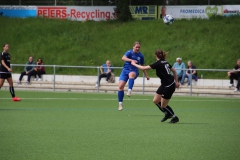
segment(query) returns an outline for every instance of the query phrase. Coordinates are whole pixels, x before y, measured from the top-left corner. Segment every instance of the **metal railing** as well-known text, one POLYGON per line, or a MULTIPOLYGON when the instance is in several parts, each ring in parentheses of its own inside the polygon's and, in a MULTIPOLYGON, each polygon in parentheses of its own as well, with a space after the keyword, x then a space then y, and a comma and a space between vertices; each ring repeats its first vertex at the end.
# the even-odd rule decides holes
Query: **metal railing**
MULTIPOLYGON (((100 74, 100 66, 75 66, 59 65, 44 65, 44 67, 48 67, 53 68, 53 91, 57 90, 56 89, 56 68, 78 68, 93 69, 97 69, 97 71, 96 71, 98 78, 100 74)), ((193 70, 200 71, 217 72, 227 72, 231 70, 227 69, 195 69, 193 70)), ((145 92, 145 77, 143 73, 142 78, 143 76, 142 87, 142 94, 146 93, 145 92)), ((190 96, 192 96, 192 72, 190 72, 190 77, 189 81, 191 82, 190 85, 190 96)), ((26 64, 11 64, 11 67, 23 67, 27 66, 26 64)), ((121 69, 124 67, 111 67, 114 69, 121 69)), ((183 70, 185 71, 189 69, 175 69, 178 70, 183 70)), ((98 84, 97 91, 99 94, 99 86, 98 84)), ((32 66, 33 65, 28 65, 28 66, 32 66)), ((240 70, 236 70, 239 71, 240 73, 240 70)), ((39 66, 41 66, 40 64, 39 66)), ((104 68, 103 66, 102 68, 104 68)))

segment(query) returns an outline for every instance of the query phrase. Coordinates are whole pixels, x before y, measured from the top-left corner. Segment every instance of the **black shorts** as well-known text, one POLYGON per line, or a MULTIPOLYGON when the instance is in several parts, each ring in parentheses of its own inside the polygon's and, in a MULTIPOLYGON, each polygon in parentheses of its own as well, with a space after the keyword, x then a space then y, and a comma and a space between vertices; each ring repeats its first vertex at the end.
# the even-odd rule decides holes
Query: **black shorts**
POLYGON ((166 99, 170 99, 171 98, 173 93, 174 93, 175 89, 175 83, 174 83, 170 86, 166 87, 161 85, 156 92, 158 94, 162 96, 162 98, 166 99))
POLYGON ((8 78, 12 77, 11 73, 0 73, 0 79, 8 79, 8 78))

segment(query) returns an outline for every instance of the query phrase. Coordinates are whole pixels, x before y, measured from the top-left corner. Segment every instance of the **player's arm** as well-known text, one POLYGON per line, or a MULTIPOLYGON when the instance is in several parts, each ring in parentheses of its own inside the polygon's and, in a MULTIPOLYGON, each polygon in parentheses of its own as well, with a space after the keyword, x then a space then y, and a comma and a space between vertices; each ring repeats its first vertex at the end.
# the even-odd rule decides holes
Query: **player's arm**
POLYGON ((10 68, 5 64, 4 60, 1 60, 3 66, 10 72, 12 72, 12 69, 10 68))
POLYGON ((125 54, 122 58, 123 61, 129 62, 136 61, 134 60, 133 60, 129 58, 128 58, 125 54))
POLYGON ((142 66, 135 63, 137 62, 133 61, 132 60, 131 64, 136 67, 142 70, 144 74, 148 81, 150 79, 148 75, 146 70, 151 69, 153 69, 149 66, 142 66))
POLYGON ((148 75, 146 70, 142 70, 147 80, 151 79, 150 78, 148 75))
POLYGON ((177 89, 179 86, 178 79, 176 70, 172 67, 170 70, 172 71, 176 85, 177 89))
POLYGON ((133 61, 132 60, 131 64, 136 67, 142 70, 144 70, 153 69, 149 66, 142 66, 135 63, 137 62, 133 61))

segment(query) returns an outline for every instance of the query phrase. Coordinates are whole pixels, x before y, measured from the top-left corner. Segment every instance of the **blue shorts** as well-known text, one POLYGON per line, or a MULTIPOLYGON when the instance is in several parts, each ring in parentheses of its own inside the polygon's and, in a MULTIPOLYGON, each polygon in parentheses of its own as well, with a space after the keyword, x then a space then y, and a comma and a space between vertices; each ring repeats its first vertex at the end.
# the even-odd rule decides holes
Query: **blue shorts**
POLYGON ((135 79, 138 77, 139 73, 137 70, 122 70, 121 75, 120 73, 119 81, 122 81, 127 82, 129 78, 129 74, 130 72, 134 72, 136 74, 135 79))

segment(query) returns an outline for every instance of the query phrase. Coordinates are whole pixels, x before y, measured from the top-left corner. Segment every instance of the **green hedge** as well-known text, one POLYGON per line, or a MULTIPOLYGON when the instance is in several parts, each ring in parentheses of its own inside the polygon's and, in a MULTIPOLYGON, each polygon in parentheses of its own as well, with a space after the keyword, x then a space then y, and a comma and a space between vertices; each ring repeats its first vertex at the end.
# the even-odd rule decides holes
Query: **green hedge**
MULTIPOLYGON (((165 25, 162 20, 144 21, 134 21, 126 23, 121 23, 116 21, 98 22, 90 21, 86 22, 59 20, 55 19, 29 18, 24 19, 0 17, 0 36, 0 44, 9 43, 11 48, 9 52, 11 53, 12 57, 11 63, 16 64, 24 64, 31 54, 36 59, 40 57, 44 60, 45 64, 84 66, 98 66, 104 63, 107 59, 111 60, 113 65, 119 67, 123 66, 123 62, 121 58, 126 51, 132 48, 133 42, 140 41, 142 45, 141 50, 145 57, 146 65, 155 61, 154 56, 154 51, 159 48, 169 52, 168 60, 172 65, 177 57, 182 57, 185 64, 190 59, 198 68, 207 69, 232 69, 240 55, 239 39, 240 35, 239 29, 240 21, 240 17, 215 17, 208 20, 197 19, 189 20, 177 20, 170 26, 165 25)), ((96 75, 96 69, 73 69, 57 68, 57 74, 75 74, 96 75)), ((226 72, 201 72, 200 70, 199 74, 204 74, 204 78, 227 78, 226 72)), ((23 67, 14 67, 14 72, 18 72, 22 71, 23 67)), ((156 75, 152 70, 149 74, 154 77, 156 75)), ((48 73, 52 73, 52 69, 48 68, 48 73)), ((115 74, 119 74, 120 70, 116 70, 115 74)))

